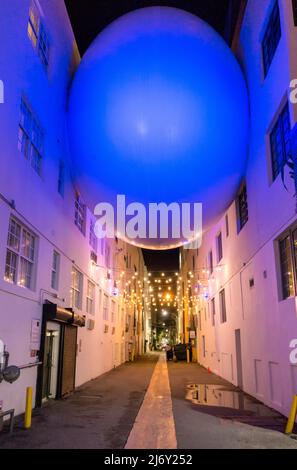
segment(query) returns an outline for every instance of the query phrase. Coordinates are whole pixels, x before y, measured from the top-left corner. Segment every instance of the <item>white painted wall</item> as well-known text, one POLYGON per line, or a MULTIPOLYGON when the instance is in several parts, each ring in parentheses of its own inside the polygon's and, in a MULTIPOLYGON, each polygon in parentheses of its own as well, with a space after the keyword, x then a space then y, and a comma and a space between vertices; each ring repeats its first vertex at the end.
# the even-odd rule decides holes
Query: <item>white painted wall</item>
MULTIPOLYGON (((192 313, 197 314, 201 310, 202 328, 199 332, 198 351, 199 362, 237 386, 237 372, 235 342, 235 330, 240 328, 241 334, 243 369, 243 387, 245 391, 288 416, 293 396, 297 391, 297 367, 289 363, 289 342, 297 336, 297 317, 294 297, 280 301, 276 249, 276 240, 281 233, 296 220, 294 192, 293 184, 287 174, 286 180, 289 191, 285 190, 280 176, 271 185, 269 143, 268 134, 274 119, 289 91, 290 80, 297 77, 297 59, 296 55, 297 29, 293 24, 292 6, 289 0, 279 0, 281 17, 282 37, 268 75, 264 81, 262 69, 261 41, 266 20, 273 0, 249 0, 242 26, 237 54, 246 78, 250 97, 251 119, 250 145, 246 176, 249 211, 249 221, 238 235, 237 230, 236 206, 234 202, 226 212, 229 218, 230 236, 226 237, 225 214, 211 230, 206 234, 196 262, 202 284, 206 286, 209 298, 216 297, 216 325, 212 327, 210 313, 210 301, 206 301, 193 290, 198 299, 193 300, 192 313), (216 236, 221 229, 223 236, 223 258, 220 271, 211 276, 203 274, 208 253, 212 248, 216 266, 216 236), (219 317, 219 291, 224 287, 226 291, 227 323, 221 324, 219 317), (202 335, 206 341, 206 358, 202 353, 202 335), (248 281, 254 277, 255 286, 251 289, 248 281), (208 311, 206 321, 204 315, 205 305, 208 311)), ((183 255, 183 269, 191 270, 193 250, 184 250, 183 255)), ((296 120, 296 106, 290 105, 292 126, 296 120)), ((197 272, 193 285, 197 285, 197 272)))
MULTIPOLYGON (((64 3, 60 0, 39 0, 50 37, 51 48, 49 68, 46 72, 27 35, 27 28, 30 0, 2 0, 0 20, 0 77, 5 87, 5 103, 0 105, 0 159, 1 163, 0 184, 0 335, 10 354, 10 364, 21 365, 31 363, 37 359, 30 357, 30 335, 32 319, 41 319, 43 302, 47 299, 65 307, 70 307, 71 270, 73 265, 83 273, 84 279, 82 309, 79 313, 95 320, 95 329, 79 328, 76 379, 77 386, 111 369, 127 359, 120 354, 127 341, 134 337, 135 342, 141 342, 142 326, 136 334, 132 327, 125 333, 125 320, 118 316, 118 308, 123 309, 125 318, 127 309, 132 307, 132 300, 127 294, 124 301, 123 294, 136 266, 142 283, 144 266, 141 250, 121 242, 109 241, 111 253, 110 261, 112 270, 111 280, 107 279, 105 252, 98 241, 98 264, 100 268, 95 270, 90 261, 89 230, 90 211, 87 212, 86 237, 82 235, 74 223, 74 207, 75 189, 72 184, 66 132, 66 113, 67 91, 71 78, 71 72, 78 56, 74 38, 64 3), (35 277, 36 281, 34 291, 4 282, 4 275, 8 225, 11 213, 38 236, 38 254, 35 277), (45 145, 43 161, 42 176, 38 176, 17 148, 20 101, 22 94, 28 99, 45 132, 45 145), (106 293, 111 301, 114 282, 120 279, 120 296, 115 298, 116 306, 116 319, 112 325, 110 308, 108 322, 103 321, 102 300, 99 305, 99 289, 106 293), (53 248, 61 254, 58 301, 51 294, 50 278, 53 248), (94 316, 86 314, 86 291, 88 278, 97 284, 94 316), (66 161, 65 194, 62 198, 57 190, 59 159, 66 161), (131 269, 126 268, 124 257, 128 252, 131 256, 131 269), (15 209, 3 200, 14 201, 15 209), (108 334, 103 332, 106 322, 109 326, 108 334), (121 270, 125 275, 119 278, 121 270)), ((26 386, 33 386, 35 395, 36 368, 23 370, 18 381, 11 385, 4 382, 0 383, 0 398, 3 402, 3 409, 15 408, 17 414, 24 411, 26 386)), ((135 309, 136 321, 140 326, 142 305, 140 299, 135 309)), ((139 291, 142 286, 136 283, 136 293, 141 298, 139 291)))

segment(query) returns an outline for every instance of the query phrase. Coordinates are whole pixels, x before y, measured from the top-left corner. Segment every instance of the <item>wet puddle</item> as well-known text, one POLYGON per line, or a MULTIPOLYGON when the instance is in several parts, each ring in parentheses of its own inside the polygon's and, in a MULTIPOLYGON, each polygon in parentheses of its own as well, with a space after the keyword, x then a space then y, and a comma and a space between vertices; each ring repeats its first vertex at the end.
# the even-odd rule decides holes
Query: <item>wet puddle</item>
POLYGON ((220 418, 244 423, 255 426, 276 430, 283 432, 286 424, 286 418, 281 415, 276 411, 269 408, 254 398, 246 394, 240 390, 234 387, 227 387, 223 385, 205 384, 190 384, 187 386, 186 399, 191 401, 197 410, 220 418))

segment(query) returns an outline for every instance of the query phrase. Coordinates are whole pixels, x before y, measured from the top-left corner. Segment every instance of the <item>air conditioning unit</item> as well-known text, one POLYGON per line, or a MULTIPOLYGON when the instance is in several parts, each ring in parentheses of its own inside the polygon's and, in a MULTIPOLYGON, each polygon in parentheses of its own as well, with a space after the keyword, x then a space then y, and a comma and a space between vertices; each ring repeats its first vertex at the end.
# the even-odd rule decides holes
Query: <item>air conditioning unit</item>
POLYGON ((95 321, 92 319, 88 319, 87 322, 87 329, 89 330, 93 330, 95 326, 95 321))

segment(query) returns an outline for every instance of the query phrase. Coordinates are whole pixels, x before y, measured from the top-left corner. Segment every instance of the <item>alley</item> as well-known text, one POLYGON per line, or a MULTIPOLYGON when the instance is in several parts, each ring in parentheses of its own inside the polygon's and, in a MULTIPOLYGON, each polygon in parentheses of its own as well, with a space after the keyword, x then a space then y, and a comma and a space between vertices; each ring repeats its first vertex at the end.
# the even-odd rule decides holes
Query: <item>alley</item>
POLYGON ((31 430, 24 430, 22 420, 18 419, 13 436, 1 434, 0 448, 5 449, 23 448, 38 449, 86 448, 123 449, 144 448, 211 449, 215 448, 262 449, 282 448, 287 449, 297 449, 297 442, 282 433, 286 420, 280 415, 242 393, 238 402, 234 398, 239 391, 225 381, 196 364, 187 364, 183 362, 166 362, 164 355, 154 353, 143 357, 132 363, 127 363, 82 386, 70 397, 61 401, 51 401, 45 406, 34 411, 31 430), (199 404, 199 395, 196 389, 198 384, 202 385, 204 391, 211 391, 207 398, 210 404, 206 406, 206 394, 203 398, 204 405, 199 404), (228 393, 233 396, 233 407, 229 404, 228 393), (227 399, 220 399, 225 389, 227 399))

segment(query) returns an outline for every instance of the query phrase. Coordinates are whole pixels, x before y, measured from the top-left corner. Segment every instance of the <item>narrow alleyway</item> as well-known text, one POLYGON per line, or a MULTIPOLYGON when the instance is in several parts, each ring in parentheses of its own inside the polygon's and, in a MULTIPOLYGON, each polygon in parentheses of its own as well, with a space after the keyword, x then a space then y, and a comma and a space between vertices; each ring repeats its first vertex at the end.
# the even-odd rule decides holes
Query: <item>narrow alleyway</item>
POLYGON ((166 362, 164 355, 150 354, 132 363, 128 363, 90 382, 76 391, 74 395, 62 401, 54 401, 40 409, 34 411, 31 430, 23 430, 21 421, 16 422, 14 435, 2 434, 0 441, 0 448, 103 448, 107 449, 158 448, 176 448, 180 449, 193 448, 288 448, 297 449, 297 442, 283 434, 285 419, 281 416, 246 395, 241 393, 227 382, 212 374, 196 364, 166 362))

